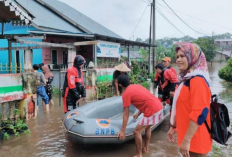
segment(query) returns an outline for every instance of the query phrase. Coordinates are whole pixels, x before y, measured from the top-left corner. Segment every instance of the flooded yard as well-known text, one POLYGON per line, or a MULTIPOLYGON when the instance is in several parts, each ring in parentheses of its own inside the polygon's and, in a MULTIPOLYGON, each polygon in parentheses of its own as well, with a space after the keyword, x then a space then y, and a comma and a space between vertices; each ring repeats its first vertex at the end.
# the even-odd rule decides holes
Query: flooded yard
MULTIPOLYGON (((45 156, 64 157, 62 156, 71 157, 130 157, 135 155, 135 149, 134 140, 133 140, 121 145, 81 145, 76 143, 67 137, 63 130, 62 125, 62 119, 64 114, 63 110, 63 106, 59 106, 58 98, 54 98, 55 104, 54 106, 51 106, 50 113, 46 113, 43 109, 43 107, 40 102, 38 117, 39 118, 30 120, 27 122, 31 131, 31 134, 20 134, 20 137, 15 137, 11 136, 9 140, 5 140, 0 142, 0 157, 40 157, 45 156)), ((149 148, 150 149, 149 153, 144 155, 144 157, 168 157, 179 156, 177 145, 176 143, 169 143, 166 136, 169 122, 167 118, 158 128, 153 131, 149 148)), ((229 110, 230 114, 230 118, 232 118, 232 104, 227 100, 225 95, 230 90, 231 92, 231 87, 226 85, 218 76, 218 70, 226 64, 223 63, 214 63, 212 68, 209 64, 210 77, 212 81, 211 84, 211 90, 213 94, 220 94, 221 97, 220 101, 226 104, 229 110)), ((219 149, 223 150, 224 154, 221 156, 232 156, 231 152, 232 138, 230 140, 230 145, 219 149)), ((218 152, 217 147, 219 146, 215 146, 213 150, 218 152)), ((212 150, 212 154, 210 154, 212 157, 214 152, 212 150)))

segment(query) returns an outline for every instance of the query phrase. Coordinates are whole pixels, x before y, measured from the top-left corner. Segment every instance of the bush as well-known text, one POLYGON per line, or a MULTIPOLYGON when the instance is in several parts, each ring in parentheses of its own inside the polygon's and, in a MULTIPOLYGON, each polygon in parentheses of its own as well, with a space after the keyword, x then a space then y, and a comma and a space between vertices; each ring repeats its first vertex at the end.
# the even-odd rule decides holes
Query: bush
POLYGON ((224 68, 220 69, 218 74, 220 78, 225 80, 229 82, 232 82, 232 58, 230 58, 227 63, 227 64, 224 68))

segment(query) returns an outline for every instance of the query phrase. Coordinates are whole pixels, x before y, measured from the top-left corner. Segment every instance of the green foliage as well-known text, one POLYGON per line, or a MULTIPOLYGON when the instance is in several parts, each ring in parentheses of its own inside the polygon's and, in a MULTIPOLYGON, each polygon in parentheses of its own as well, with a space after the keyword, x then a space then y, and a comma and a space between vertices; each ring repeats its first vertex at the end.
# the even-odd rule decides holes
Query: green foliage
POLYGON ((158 45, 157 49, 156 47, 156 60, 157 62, 161 62, 162 60, 162 58, 164 58, 166 53, 167 53, 168 50, 161 45, 158 45))
POLYGON ((52 88, 52 92, 54 96, 58 96, 60 91, 58 90, 60 89, 56 88, 53 86, 52 88))
POLYGON ((5 139, 9 139, 9 134, 5 132, 3 138, 5 139))
POLYGON ((103 81, 98 81, 97 86, 97 92, 98 98, 103 99, 107 97, 112 97, 113 95, 112 89, 111 86, 111 80, 110 82, 107 78, 103 81))
POLYGON ((142 62, 148 61, 148 54, 149 56, 148 50, 144 49, 139 49, 139 53, 142 57, 142 62))
POLYGON ((146 81, 141 84, 141 85, 146 88, 150 87, 149 86, 149 82, 147 81, 146 81))
POLYGON ((226 157, 226 155, 219 146, 213 144, 212 151, 212 153, 211 157, 226 157))
POLYGON ((141 72, 141 70, 137 62, 135 61, 131 61, 132 66, 133 68, 132 73, 135 75, 139 75, 141 72))
MULTIPOLYGON (((28 129, 28 125, 24 123, 24 121, 20 119, 18 119, 14 121, 8 121, 10 120, 4 121, 0 121, 1 126, 0 128, 0 132, 4 132, 3 138, 5 139, 9 139, 9 134, 14 134, 15 136, 19 136, 19 133, 23 131, 23 132, 28 133, 30 133, 30 130, 28 129)), ((20 116, 20 113, 18 109, 15 109, 14 112, 14 114, 20 116)))
POLYGON ((218 74, 220 78, 225 80, 229 82, 232 82, 232 58, 230 58, 227 63, 227 64, 224 68, 220 69, 218 74))
POLYGON ((214 39, 213 39, 210 37, 205 37, 203 38, 201 37, 199 38, 192 43, 194 43, 198 44, 204 53, 206 57, 207 62, 208 61, 211 61, 216 55, 216 47, 217 49, 215 42, 214 44, 214 39))
POLYGON ((227 87, 225 87, 225 91, 224 89, 219 95, 220 97, 221 98, 227 102, 232 102, 232 83, 230 82, 223 82, 223 85, 227 87))
POLYGON ((149 79, 150 78, 152 82, 154 82, 155 74, 156 73, 152 73, 149 75, 149 79))
POLYGON ((15 109, 14 112, 14 114, 20 116, 20 112, 19 109, 15 109))

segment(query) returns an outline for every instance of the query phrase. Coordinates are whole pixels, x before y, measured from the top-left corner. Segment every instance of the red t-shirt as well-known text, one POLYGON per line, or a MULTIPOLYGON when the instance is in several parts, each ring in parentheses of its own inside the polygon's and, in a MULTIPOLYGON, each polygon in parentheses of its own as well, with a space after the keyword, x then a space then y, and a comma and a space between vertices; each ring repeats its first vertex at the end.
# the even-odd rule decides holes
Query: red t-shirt
POLYGON ((123 102, 123 107, 128 107, 132 104, 140 111, 144 114, 145 117, 149 117, 153 115, 155 113, 163 109, 161 103, 158 98, 157 98, 149 91, 147 89, 140 85, 132 84, 133 85, 129 85, 125 91, 122 96, 123 102))

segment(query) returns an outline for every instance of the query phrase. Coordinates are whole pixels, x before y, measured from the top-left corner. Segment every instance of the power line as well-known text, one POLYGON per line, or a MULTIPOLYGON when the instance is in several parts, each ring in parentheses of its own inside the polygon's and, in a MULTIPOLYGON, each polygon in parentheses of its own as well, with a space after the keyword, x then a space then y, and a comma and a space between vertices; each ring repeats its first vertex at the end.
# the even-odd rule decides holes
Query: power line
POLYGON ((178 29, 167 17, 163 14, 157 6, 155 7, 157 8, 155 8, 165 20, 166 20, 178 31, 185 36, 185 34, 178 29))
POLYGON ((142 1, 148 4, 149 4, 149 1, 144 0, 140 0, 142 1))
MULTIPOLYGON (((217 26, 223 28, 230 30, 232 30, 232 28, 224 27, 224 26, 213 23, 199 18, 193 16, 182 12, 175 9, 172 10, 176 10, 174 11, 178 12, 185 15, 196 19, 204 22, 207 23, 217 26)), ((167 9, 165 6, 157 2, 156 1, 157 4, 166 9, 167 9)))
POLYGON ((208 36, 208 35, 202 33, 194 29, 190 26, 176 14, 174 10, 163 0, 163 2, 167 5, 170 10, 172 10, 172 11, 184 24, 194 31, 200 34, 208 36))
MULTIPOLYGON (((193 28, 197 30, 199 28, 193 26, 195 25, 192 24, 188 24, 191 22, 192 23, 196 23, 198 25, 205 26, 203 27, 207 26, 203 24, 198 22, 187 19, 182 17, 182 19, 184 19, 185 20, 187 24, 192 25, 193 28), (188 22, 187 23, 187 21, 188 21, 188 22)), ((164 10, 173 16, 176 16, 168 10, 164 10)), ((207 32, 205 32, 208 34, 211 34, 207 32)), ((161 10, 160 7, 159 9, 161 10)), ((157 5, 157 7, 158 7, 158 6, 157 5)), ((166 8, 165 7, 165 9, 166 9, 166 8)))
POLYGON ((137 27, 141 20, 148 6, 149 5, 147 5, 143 13, 142 14, 142 15, 139 20, 134 30, 129 39, 130 40, 134 33, 137 28, 137 27))

